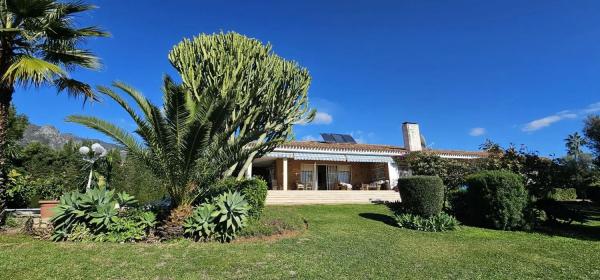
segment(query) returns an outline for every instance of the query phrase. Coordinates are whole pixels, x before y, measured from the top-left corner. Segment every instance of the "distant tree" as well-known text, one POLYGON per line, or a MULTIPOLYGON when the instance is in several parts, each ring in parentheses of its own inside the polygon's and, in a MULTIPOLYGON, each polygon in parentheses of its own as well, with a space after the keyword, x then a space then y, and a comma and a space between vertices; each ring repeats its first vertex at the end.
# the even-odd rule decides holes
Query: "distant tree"
POLYGON ((480 168, 486 170, 507 170, 522 176, 525 185, 531 196, 538 198, 544 198, 548 196, 553 188, 564 185, 564 170, 557 160, 539 156, 537 152, 528 151, 523 145, 519 148, 512 144, 508 148, 503 148, 498 144, 488 140, 480 146, 483 150, 488 152, 488 156, 480 161, 480 168))
POLYGON ((577 132, 574 133, 569 135, 568 135, 566 139, 565 138, 565 143, 567 150, 567 154, 573 157, 576 162, 583 152, 582 149, 587 143, 586 139, 583 137, 577 132))
MULTIPOLYGON (((94 98, 93 92, 87 84, 69 77, 67 73, 79 67, 95 69, 99 66, 98 60, 89 50, 78 48, 87 38, 103 36, 108 34, 95 27, 87 27, 79 28, 75 26, 74 16, 82 12, 89 11, 95 7, 80 1, 33 0, 0 0, 0 147, 4 147, 8 136, 8 126, 9 112, 13 95, 17 86, 35 86, 50 85, 54 86, 60 91, 65 91, 72 96, 82 96, 86 98, 94 98)), ((3 209, 2 195, 4 188, 6 153, 5 149, 0 149, 0 210, 3 209)))
POLYGON ((584 123, 584 127, 583 131, 585 136, 587 139, 587 144, 592 150, 597 158, 600 159, 600 116, 596 115, 591 115, 586 118, 584 123))

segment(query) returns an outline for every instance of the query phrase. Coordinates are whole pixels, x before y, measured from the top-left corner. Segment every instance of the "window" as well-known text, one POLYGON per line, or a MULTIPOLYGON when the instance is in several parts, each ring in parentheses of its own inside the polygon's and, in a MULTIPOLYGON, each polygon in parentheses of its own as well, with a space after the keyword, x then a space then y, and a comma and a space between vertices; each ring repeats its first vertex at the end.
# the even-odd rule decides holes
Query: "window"
POLYGON ((300 178, 300 182, 303 184, 312 184, 313 182, 313 172, 314 168, 313 165, 309 165, 303 164, 301 167, 300 178))
POLYGON ((351 183, 350 181, 351 179, 350 166, 346 165, 339 165, 341 166, 337 166, 337 180, 338 182, 347 183, 351 183))

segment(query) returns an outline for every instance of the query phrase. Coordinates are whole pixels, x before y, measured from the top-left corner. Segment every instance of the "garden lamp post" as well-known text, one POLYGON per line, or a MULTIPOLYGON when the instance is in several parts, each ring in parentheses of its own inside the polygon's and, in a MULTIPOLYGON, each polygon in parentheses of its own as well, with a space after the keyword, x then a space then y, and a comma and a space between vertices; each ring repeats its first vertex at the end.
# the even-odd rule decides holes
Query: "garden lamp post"
POLYGON ((88 146, 83 146, 79 149, 79 153, 83 156, 83 160, 90 163, 90 171, 88 180, 86 190, 90 190, 93 173, 93 170, 95 162, 100 159, 106 157, 108 151, 102 146, 98 143, 91 144, 91 150, 88 146))

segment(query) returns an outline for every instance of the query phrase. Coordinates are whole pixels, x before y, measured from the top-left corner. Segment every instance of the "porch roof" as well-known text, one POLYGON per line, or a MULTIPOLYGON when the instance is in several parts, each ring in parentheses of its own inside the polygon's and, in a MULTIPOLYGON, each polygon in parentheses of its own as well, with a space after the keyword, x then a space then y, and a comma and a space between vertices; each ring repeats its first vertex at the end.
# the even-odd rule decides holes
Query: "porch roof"
POLYGON ((266 157, 281 158, 289 158, 297 160, 309 160, 328 161, 351 162, 359 162, 380 163, 384 163, 393 162, 393 158, 391 156, 379 155, 359 155, 343 154, 329 153, 307 152, 279 152, 275 151, 267 154, 266 157))

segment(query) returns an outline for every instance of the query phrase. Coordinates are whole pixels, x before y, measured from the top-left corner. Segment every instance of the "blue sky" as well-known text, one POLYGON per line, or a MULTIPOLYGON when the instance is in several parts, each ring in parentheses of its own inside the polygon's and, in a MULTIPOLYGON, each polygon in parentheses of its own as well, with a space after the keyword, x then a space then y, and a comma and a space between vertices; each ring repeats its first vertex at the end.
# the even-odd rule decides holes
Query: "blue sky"
MULTIPOLYGON (((600 111, 600 1, 276 1, 134 1, 92 0, 100 8, 77 19, 82 25, 97 24, 111 32, 112 38, 91 40, 87 46, 101 56, 104 66, 99 72, 77 72, 72 75, 95 85, 105 85, 114 80, 123 81, 137 88, 156 102, 161 102, 160 86, 162 75, 174 73, 166 58, 171 47, 185 37, 222 31, 235 31, 273 44, 276 53, 309 69, 313 79, 309 92, 311 105, 320 112, 317 123, 294 128, 298 139, 319 138, 319 132, 351 133, 363 143, 402 144, 401 123, 407 121, 418 122, 429 144, 436 148, 475 150, 487 137, 504 145, 509 143, 524 144, 543 155, 564 153, 563 139, 570 133, 581 130, 585 115, 600 111)), ((70 114, 93 114, 132 129, 130 120, 114 103, 106 102, 83 107, 79 101, 56 95, 53 89, 19 89, 14 101, 20 111, 27 114, 34 124, 53 124, 62 131, 84 136, 106 139, 94 131, 63 121, 70 114)))

